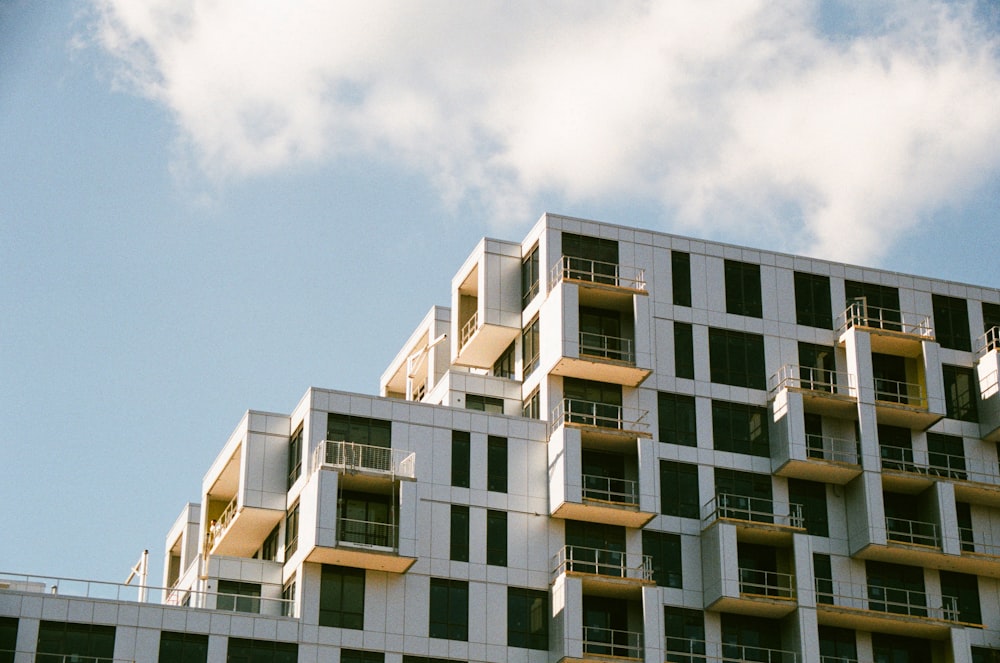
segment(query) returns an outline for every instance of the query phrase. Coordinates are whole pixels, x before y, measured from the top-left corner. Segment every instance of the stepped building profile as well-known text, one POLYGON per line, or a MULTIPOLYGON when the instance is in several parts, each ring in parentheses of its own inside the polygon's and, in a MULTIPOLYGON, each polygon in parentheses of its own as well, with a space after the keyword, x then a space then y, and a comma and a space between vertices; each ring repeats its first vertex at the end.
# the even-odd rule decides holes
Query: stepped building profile
POLYGON ((203 478, 199 502, 186 505, 166 536, 163 588, 135 588, 6 575, 0 576, 0 662, 331 663, 716 663, 995 663, 1000 660, 1000 291, 547 214, 521 242, 482 239, 452 280, 450 307, 432 307, 381 376, 378 397, 311 387, 288 413, 247 411, 203 478))

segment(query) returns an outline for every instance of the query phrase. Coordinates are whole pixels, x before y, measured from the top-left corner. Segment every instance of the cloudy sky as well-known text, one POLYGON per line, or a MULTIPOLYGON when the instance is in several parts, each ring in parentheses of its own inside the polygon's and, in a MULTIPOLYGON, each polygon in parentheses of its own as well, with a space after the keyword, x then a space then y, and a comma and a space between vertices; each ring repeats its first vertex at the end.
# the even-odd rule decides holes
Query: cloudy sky
POLYGON ((0 5, 0 465, 1 571, 122 579, 143 548, 153 552, 158 580, 164 534, 186 501, 197 501, 203 474, 246 408, 288 412, 310 385, 374 393, 381 372, 430 305, 448 303, 448 281, 481 235, 517 240, 546 211, 1000 287, 996 242, 1000 205, 1000 13, 997 1, 748 0, 359 3, 245 0, 4 0, 0 5))

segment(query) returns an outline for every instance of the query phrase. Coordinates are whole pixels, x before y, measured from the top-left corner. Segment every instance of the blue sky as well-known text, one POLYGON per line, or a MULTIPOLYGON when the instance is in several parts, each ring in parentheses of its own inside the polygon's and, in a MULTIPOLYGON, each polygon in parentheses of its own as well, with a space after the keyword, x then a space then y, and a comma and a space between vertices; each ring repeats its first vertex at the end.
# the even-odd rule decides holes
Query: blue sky
POLYGON ((123 580, 142 549, 150 548, 158 583, 164 534, 186 501, 197 501, 203 474, 246 408, 288 412, 310 385, 374 393, 380 373, 431 304, 447 304, 449 279, 483 235, 519 240, 544 210, 996 287, 1000 285, 996 245, 1000 200, 1000 14, 995 3, 884 2, 674 2, 650 10, 639 3, 442 3, 403 10, 384 4, 219 3, 116 0, 41 3, 0 1, 0 500, 0 571, 123 580))

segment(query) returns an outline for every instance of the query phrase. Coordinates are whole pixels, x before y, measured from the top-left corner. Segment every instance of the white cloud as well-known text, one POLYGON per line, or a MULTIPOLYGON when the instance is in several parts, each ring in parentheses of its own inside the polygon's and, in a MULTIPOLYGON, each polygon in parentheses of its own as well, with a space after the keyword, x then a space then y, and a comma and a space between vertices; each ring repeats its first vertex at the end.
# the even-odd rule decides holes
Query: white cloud
POLYGON ((858 262, 874 261, 901 234, 940 207, 954 203, 1000 168, 1000 54, 995 35, 983 31, 968 5, 915 0, 866 9, 863 31, 851 24, 850 2, 708 0, 653 3, 519 3, 443 1, 417 4, 239 0, 98 0, 101 44, 119 60, 139 91, 169 108, 198 167, 216 180, 265 174, 298 162, 342 158, 363 151, 426 173, 449 200, 478 199, 498 218, 533 215, 532 201, 549 191, 581 202, 628 195, 660 201, 677 226, 723 228, 741 241, 765 232, 784 238, 784 248, 858 262), (831 7, 844 12, 849 31, 823 34, 817 25, 831 7))

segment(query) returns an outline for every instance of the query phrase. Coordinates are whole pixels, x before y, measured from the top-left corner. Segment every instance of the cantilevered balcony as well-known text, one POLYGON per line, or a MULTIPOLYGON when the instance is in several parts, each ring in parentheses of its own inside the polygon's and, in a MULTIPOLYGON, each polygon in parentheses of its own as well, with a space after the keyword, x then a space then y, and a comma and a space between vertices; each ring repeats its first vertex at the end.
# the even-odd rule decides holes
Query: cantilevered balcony
POLYGON ((944 548, 944 540, 940 525, 930 521, 887 515, 884 520, 885 543, 872 542, 853 555, 859 559, 882 561, 921 567, 951 570, 962 564, 957 551, 947 553, 944 548))
POLYGON ((583 474, 581 478, 581 498, 579 502, 562 499, 553 508, 552 517, 637 528, 641 528, 656 516, 655 512, 641 510, 640 505, 639 484, 638 480, 583 474))
POLYGON ((846 372, 838 372, 814 367, 786 364, 769 378, 769 400, 773 400, 782 390, 802 393, 804 411, 843 418, 856 417, 857 399, 857 389, 854 376, 846 372))
POLYGON ((585 437, 597 441, 620 442, 624 440, 633 440, 639 437, 650 438, 649 425, 645 420, 648 413, 614 404, 596 402, 573 398, 564 398, 553 408, 550 419, 550 433, 561 426, 577 427, 585 437))
POLYGON ((400 480, 415 480, 415 452, 343 441, 325 440, 318 445, 314 453, 313 462, 313 470, 332 470, 343 475, 341 481, 343 486, 362 490, 382 483, 400 480))
POLYGON ((954 567, 955 571, 996 578, 1000 578, 1000 545, 995 544, 993 537, 986 533, 975 531, 969 527, 960 527, 959 532, 961 543, 961 557, 954 567))
POLYGON ((858 443, 855 439, 805 433, 804 439, 790 434, 782 438, 772 439, 772 444, 787 443, 787 450, 779 450, 778 456, 771 456, 775 474, 780 476, 841 485, 846 484, 862 473, 858 448, 858 443))
POLYGON ((976 370, 978 379, 979 393, 978 411, 981 437, 987 442, 1000 442, 1000 327, 992 327, 976 341, 976 370))
MULTIPOLYGON (((797 663, 799 657, 797 651, 763 648, 746 645, 726 644, 688 638, 667 636, 665 640, 664 659, 666 663, 709 663, 747 661, 757 663, 797 663)), ((821 663, 847 663, 841 659, 835 662, 831 661, 821 663)))
POLYGON ((644 654, 643 632, 583 625, 583 647, 584 659, 643 660, 644 654))
POLYGON ((519 287, 511 281, 517 278, 521 263, 520 248, 517 244, 484 239, 452 280, 452 315, 451 325, 452 363, 477 368, 490 368, 521 332, 521 307, 519 287))
POLYGON ((780 544, 789 544, 793 533, 806 531, 800 504, 777 505, 787 510, 779 513, 773 500, 726 493, 719 493, 702 506, 702 529, 706 529, 719 522, 730 522, 736 526, 738 540, 753 543, 780 544))
POLYGON ((589 332, 579 332, 578 352, 573 356, 572 347, 564 354, 553 368, 550 374, 636 387, 640 384, 652 373, 652 369, 638 366, 636 360, 635 344, 633 339, 589 332))
POLYGON ((932 522, 887 516, 886 523, 887 541, 890 545, 894 544, 932 549, 939 552, 942 548, 942 541, 938 525, 932 522))
POLYGON ((579 576, 582 580, 584 594, 614 597, 625 597, 637 594, 643 586, 654 585, 652 559, 650 555, 632 554, 617 550, 599 549, 574 545, 565 545, 553 558, 552 582, 554 582, 561 576, 579 576))
POLYGON ((869 305, 862 301, 856 301, 849 305, 845 311, 838 317, 838 335, 852 328, 871 333, 871 347, 873 352, 909 357, 916 357, 922 354, 922 342, 935 340, 929 316, 869 305))
POLYGON ((583 258, 562 256, 550 271, 549 288, 553 289, 561 282, 578 284, 581 288, 580 302, 588 305, 605 306, 613 306, 634 295, 648 295, 644 269, 583 258))
POLYGON ((817 619, 819 624, 881 633, 900 634, 939 639, 947 637, 952 626, 959 622, 958 598, 951 596, 940 596, 940 602, 930 602, 926 592, 872 584, 864 584, 816 579, 816 597, 817 619))

